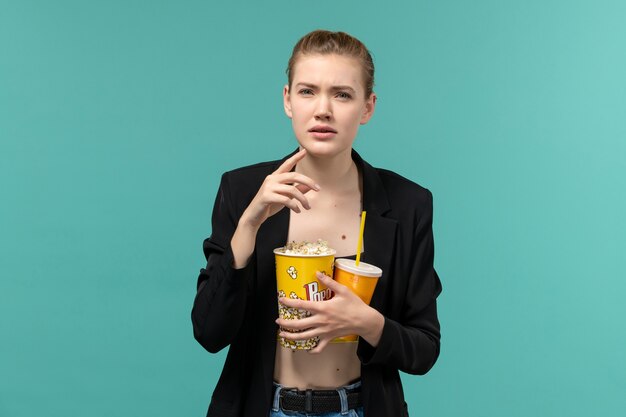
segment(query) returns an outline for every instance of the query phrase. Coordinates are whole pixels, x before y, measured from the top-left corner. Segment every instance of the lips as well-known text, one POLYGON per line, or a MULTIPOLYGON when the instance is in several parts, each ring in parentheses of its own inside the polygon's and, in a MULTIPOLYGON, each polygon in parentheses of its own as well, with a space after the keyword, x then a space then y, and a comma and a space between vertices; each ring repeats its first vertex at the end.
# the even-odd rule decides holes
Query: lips
POLYGON ((310 131, 308 132, 323 133, 337 133, 337 131, 331 127, 326 125, 317 125, 308 130, 310 131))

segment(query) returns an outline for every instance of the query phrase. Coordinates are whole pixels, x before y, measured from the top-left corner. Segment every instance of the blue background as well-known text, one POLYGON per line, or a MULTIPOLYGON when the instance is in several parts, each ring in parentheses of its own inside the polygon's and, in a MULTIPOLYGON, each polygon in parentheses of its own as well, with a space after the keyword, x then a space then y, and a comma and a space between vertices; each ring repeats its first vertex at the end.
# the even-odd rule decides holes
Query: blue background
POLYGON ((626 114, 626 3, 617 0, 487 1, 269 1, 265 2, 0 0, 0 416, 203 416, 225 356, 208 354, 193 340, 190 315, 198 270, 205 264, 200 243, 210 232, 210 214, 220 174, 227 169, 282 156, 295 149, 295 140, 280 99, 287 61, 295 41, 315 28, 346 31, 360 38, 375 55, 378 104, 373 120, 362 128, 354 146, 371 164, 392 169, 432 190, 435 200, 436 266, 445 287, 439 303, 443 334, 440 360, 425 377, 402 375, 411 413, 416 416, 613 416, 626 410, 625 310, 626 114))

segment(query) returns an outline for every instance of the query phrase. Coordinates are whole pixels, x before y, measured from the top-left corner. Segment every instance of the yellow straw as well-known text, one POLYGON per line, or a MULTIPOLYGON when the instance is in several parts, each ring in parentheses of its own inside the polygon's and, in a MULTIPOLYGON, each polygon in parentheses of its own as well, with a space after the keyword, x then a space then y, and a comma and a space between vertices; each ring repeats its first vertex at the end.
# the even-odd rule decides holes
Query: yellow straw
POLYGON ((360 261, 361 252, 363 239, 364 232, 364 228, 366 215, 366 211, 362 211, 360 229, 357 247, 356 260, 355 265, 358 266, 360 261))

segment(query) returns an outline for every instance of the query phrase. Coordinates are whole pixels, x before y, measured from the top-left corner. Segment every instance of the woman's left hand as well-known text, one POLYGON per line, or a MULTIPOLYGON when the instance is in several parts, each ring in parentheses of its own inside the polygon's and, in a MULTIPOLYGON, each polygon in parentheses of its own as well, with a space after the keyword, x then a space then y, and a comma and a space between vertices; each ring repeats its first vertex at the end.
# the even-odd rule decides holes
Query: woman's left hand
POLYGON ((287 307, 308 310, 311 316, 298 320, 287 320, 279 318, 275 321, 281 329, 279 336, 292 340, 303 340, 318 336, 319 340, 318 345, 309 353, 320 353, 333 338, 354 334, 356 334, 363 338, 374 347, 378 345, 384 324, 384 316, 366 304, 347 287, 318 271, 317 276, 321 284, 331 289, 334 294, 333 298, 323 301, 313 301, 285 298, 280 298, 279 302, 287 307), (292 331, 299 331, 293 334, 292 331))

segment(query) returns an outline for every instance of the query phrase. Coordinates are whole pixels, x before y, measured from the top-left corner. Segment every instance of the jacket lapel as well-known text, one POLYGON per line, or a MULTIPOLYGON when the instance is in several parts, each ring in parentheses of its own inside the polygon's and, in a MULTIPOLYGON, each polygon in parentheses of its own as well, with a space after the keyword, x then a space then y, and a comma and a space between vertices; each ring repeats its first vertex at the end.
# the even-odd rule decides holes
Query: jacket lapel
MULTIPOLYGON (((274 249, 285 245, 288 237, 289 217, 289 209, 285 207, 277 213, 266 220, 258 231, 255 246, 256 253, 260 254, 257 258, 257 264, 259 281, 257 290, 265 294, 271 292, 274 297, 276 293, 275 270, 275 264, 273 252, 274 249)), ((295 151, 289 155, 280 160, 271 168, 271 172, 275 171, 284 161, 295 153, 295 151)))
POLYGON ((391 219, 385 218, 375 213, 370 214, 368 210, 366 217, 365 232, 364 230, 365 251, 362 259, 365 262, 381 268, 383 272, 378 282, 373 296, 370 305, 378 310, 382 307, 386 292, 391 271, 391 255, 396 249, 394 248, 396 239, 397 222, 391 219))
POLYGON ((395 246, 397 229, 397 220, 383 216, 391 210, 384 185, 377 170, 363 160, 357 152, 353 150, 353 158, 361 170, 363 181, 363 208, 367 213, 364 234, 364 250, 363 261, 381 268, 383 273, 378 282, 373 296, 370 305, 379 310, 383 303, 391 274, 391 255, 396 250, 395 246))
MULTIPOLYGON (((275 263, 273 249, 285 245, 288 236, 289 208, 284 208, 265 222, 258 232, 256 243, 257 260, 258 276, 257 293, 262 301, 263 309, 267 308, 268 312, 262 315, 272 319, 265 323, 260 330, 262 340, 271 340, 269 349, 264 350, 265 356, 261 359, 263 370, 264 380, 270 381, 273 377, 276 343, 276 327, 274 320, 278 315, 276 296, 277 292, 275 269, 275 263)), ((265 398, 271 398, 272 384, 264 384, 265 391, 265 398)))
MULTIPOLYGON (((263 317, 272 317, 269 321, 263 324, 260 330, 262 340, 272 340, 269 349, 263 351, 264 355, 261 361, 263 369, 264 380, 268 381, 273 379, 276 342, 276 327, 274 320, 278 315, 276 296, 277 292, 274 255, 273 250, 286 244, 288 236, 289 218, 289 208, 284 208, 266 220, 258 231, 255 246, 257 269, 256 293, 262 301, 261 306, 268 312, 262 313, 263 317)), ((265 399, 271 398, 272 384, 263 384, 265 389, 265 399)), ((273 171, 289 156, 278 162, 273 171)))

